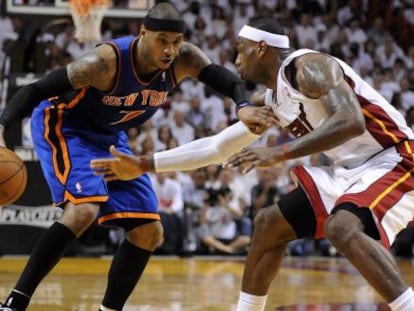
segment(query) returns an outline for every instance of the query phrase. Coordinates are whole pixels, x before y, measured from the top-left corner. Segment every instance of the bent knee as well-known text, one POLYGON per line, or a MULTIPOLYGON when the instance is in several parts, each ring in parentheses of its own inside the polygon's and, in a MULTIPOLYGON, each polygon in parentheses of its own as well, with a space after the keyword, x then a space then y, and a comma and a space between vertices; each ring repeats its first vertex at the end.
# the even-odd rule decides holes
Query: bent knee
POLYGON ((326 236, 332 243, 336 244, 341 243, 346 244, 351 239, 354 234, 363 230, 362 224, 358 217, 348 211, 343 210, 339 210, 328 218, 325 224, 325 232, 326 236))
POLYGON ((89 203, 81 204, 76 205, 70 202, 68 202, 65 206, 64 212, 62 216, 59 221, 60 222, 69 228, 78 236, 86 230, 95 220, 97 216, 99 211, 99 207, 97 204, 93 204, 89 203))
POLYGON ((287 221, 276 204, 271 206, 267 207, 260 210, 255 217, 254 222, 254 231, 255 235, 259 234, 268 236, 281 242, 287 242, 292 240, 296 238, 296 234, 291 226, 287 221))
POLYGON ((162 225, 160 221, 156 221, 139 226, 131 230, 126 234, 130 242, 139 247, 147 250, 154 251, 158 246, 162 245, 164 239, 163 236, 164 231, 162 225))
POLYGON ((280 217, 280 212, 277 206, 271 206, 262 209, 258 211, 254 219, 254 227, 257 228, 268 228, 272 226, 279 221, 280 217))

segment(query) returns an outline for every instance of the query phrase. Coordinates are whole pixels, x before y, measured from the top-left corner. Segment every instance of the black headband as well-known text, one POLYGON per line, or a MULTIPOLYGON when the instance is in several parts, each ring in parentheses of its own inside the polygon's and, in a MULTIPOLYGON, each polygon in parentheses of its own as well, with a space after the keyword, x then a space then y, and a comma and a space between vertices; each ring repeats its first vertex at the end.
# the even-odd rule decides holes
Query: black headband
POLYGON ((184 33, 185 31, 186 26, 184 21, 177 20, 163 19, 154 18, 146 16, 143 21, 143 24, 146 28, 147 29, 151 31, 164 31, 175 32, 184 33))

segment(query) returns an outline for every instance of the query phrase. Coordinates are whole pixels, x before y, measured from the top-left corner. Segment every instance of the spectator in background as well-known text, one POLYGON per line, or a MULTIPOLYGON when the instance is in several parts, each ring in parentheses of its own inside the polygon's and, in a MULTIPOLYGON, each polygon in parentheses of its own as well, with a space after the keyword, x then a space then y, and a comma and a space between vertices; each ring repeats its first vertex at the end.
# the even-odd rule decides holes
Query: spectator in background
POLYGON ((395 63, 395 61, 399 58, 404 59, 404 53, 402 49, 397 44, 392 36, 387 36, 383 43, 377 47, 376 52, 376 56, 380 65, 383 69, 389 69, 393 67, 395 63))
POLYGON ((360 20, 358 18, 354 18, 349 21, 349 26, 346 30, 347 36, 350 43, 357 43, 358 45, 362 45, 368 40, 367 36, 365 32, 362 28, 360 24, 360 20))
POLYGON ((327 29, 325 25, 326 24, 320 23, 314 27, 317 32, 317 39, 314 45, 314 49, 325 52, 328 52, 330 48, 330 41, 327 36, 327 29))
POLYGON ((191 41, 195 44, 199 46, 203 45, 206 39, 206 23, 203 17, 201 16, 197 16, 194 22, 193 30, 191 33, 191 41))
POLYGON ((190 100, 189 104, 190 106, 190 110, 186 113, 185 118, 185 122, 189 124, 195 129, 201 128, 202 129, 207 127, 207 118, 206 116, 201 109, 201 101, 199 97, 200 96, 193 96, 190 100))
POLYGON ((179 146, 179 144, 178 140, 174 137, 173 137, 169 139, 167 145, 167 150, 170 149, 172 149, 178 146, 179 146))
POLYGON ((179 87, 172 92, 171 103, 171 109, 172 111, 176 111, 178 110, 184 113, 185 114, 190 110, 190 106, 181 89, 179 87))
POLYGON ((397 58, 392 69, 394 77, 397 82, 401 82, 401 80, 405 75, 406 77, 406 64, 403 58, 397 58))
POLYGON ((400 86, 401 100, 401 105, 405 113, 412 107, 414 107, 414 90, 410 88, 410 84, 408 79, 407 77, 403 77, 400 81, 399 86, 400 86))
POLYGON ((241 216, 240 211, 233 209, 229 203, 231 199, 231 190, 227 187, 216 189, 210 189, 209 188, 205 206, 201 212, 200 238, 203 245, 207 247, 210 253, 215 253, 234 254, 239 251, 244 250, 250 244, 250 235, 237 232, 237 224, 235 219, 239 219, 241 216))
POLYGON ((176 111, 172 111, 173 116, 172 114, 173 119, 170 125, 171 131, 173 135, 177 140, 179 145, 181 145, 191 141, 194 140, 195 136, 194 133, 195 131, 193 127, 185 121, 185 114, 180 110, 174 110, 176 111))
POLYGON ((157 129, 153 126, 154 124, 152 120, 153 119, 148 119, 148 120, 138 127, 139 135, 138 133, 137 142, 137 146, 139 151, 144 140, 146 140, 149 135, 151 137, 153 141, 156 141, 158 134, 157 129))
POLYGON ((276 177, 276 170, 273 168, 266 168, 257 170, 258 179, 259 183, 254 186, 251 191, 251 205, 249 213, 249 217, 253 220, 259 210, 266 207, 274 204, 277 200, 279 193, 278 189, 275 183, 276 177))
POLYGON ((362 4, 362 0, 351 0, 344 2, 346 4, 340 8, 337 12, 337 20, 339 25, 344 26, 348 24, 352 19, 356 18, 362 21, 363 22, 365 18, 364 19, 365 10, 364 6, 362 4))
POLYGON ((379 16, 377 16, 374 20, 374 21, 367 31, 367 35, 369 39, 374 41, 376 45, 381 45, 390 34, 384 26, 384 21, 383 17, 379 16))
POLYGON ((158 134, 157 139, 155 143, 155 150, 158 151, 166 150, 168 145, 169 140, 173 138, 172 132, 168 124, 163 124, 159 126, 158 130, 158 134))
POLYGON ((237 73, 237 68, 234 64, 231 59, 231 55, 229 50, 227 49, 223 49, 219 50, 218 60, 218 64, 221 65, 226 68, 230 71, 236 73, 237 73))
POLYGON ((197 232, 200 225, 200 215, 201 211, 204 206, 208 193, 205 184, 207 177, 207 173, 206 168, 199 168, 190 172, 192 183, 183 188, 183 192, 185 211, 185 221, 187 236, 187 249, 190 251, 195 251, 197 247, 200 243, 198 237, 197 232))
POLYGON ((143 154, 153 154, 155 151, 155 145, 154 140, 152 136, 147 134, 141 142, 140 145, 140 153, 143 154))
POLYGON ((218 5, 213 3, 212 6, 211 17, 210 22, 207 26, 207 29, 208 28, 206 32, 210 34, 216 34, 217 37, 221 40, 222 40, 225 34, 226 27, 225 20, 224 9, 218 5))
POLYGON ((409 108, 406 113, 406 118, 408 126, 413 130, 414 130, 414 106, 410 108, 409 108))
POLYGON ((164 240, 159 250, 163 253, 170 254, 174 254, 181 253, 183 248, 184 228, 183 216, 184 204, 182 188, 179 182, 171 178, 169 178, 167 173, 156 173, 151 175, 151 180, 153 187, 158 199, 158 209, 164 230, 164 240))
POLYGON ((220 60, 219 59, 219 55, 221 48, 220 44, 219 46, 219 41, 216 35, 217 34, 210 34, 207 36, 207 40, 206 42, 202 42, 201 46, 203 49, 204 53, 211 59, 213 63, 219 64, 220 60))
POLYGON ((137 127, 133 127, 127 130, 128 142, 129 145, 134 154, 138 155, 140 151, 140 147, 138 145, 138 138, 139 132, 137 127))
POLYGON ((227 125, 230 125, 236 122, 237 122, 237 118, 235 108, 232 99, 228 97, 224 97, 223 100, 223 109, 227 125))
POLYGON ((299 47, 304 47, 307 45, 308 41, 312 41, 314 45, 316 43, 318 39, 317 32, 316 28, 312 25, 310 15, 306 13, 302 13, 300 17, 300 24, 298 24, 295 28, 296 37, 298 42, 299 47))
POLYGON ((223 100, 221 96, 218 96, 216 92, 209 87, 205 87, 204 90, 205 97, 201 103, 201 109, 206 116, 207 127, 211 129, 214 133, 218 131, 218 126, 221 121, 226 121, 226 117, 224 113, 223 104, 223 100))
POLYGON ((383 77, 380 88, 380 93, 389 101, 391 101, 393 94, 400 91, 400 86, 398 82, 394 79, 393 72, 391 68, 385 68, 383 71, 383 77))

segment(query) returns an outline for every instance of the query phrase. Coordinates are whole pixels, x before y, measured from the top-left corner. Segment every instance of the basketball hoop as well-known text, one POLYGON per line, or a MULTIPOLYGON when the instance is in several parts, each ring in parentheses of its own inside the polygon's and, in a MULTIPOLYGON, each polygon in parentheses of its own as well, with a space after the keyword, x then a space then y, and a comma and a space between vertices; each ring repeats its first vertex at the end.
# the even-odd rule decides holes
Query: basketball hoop
POLYGON ((109 0, 69 0, 70 9, 72 17, 74 22, 75 28, 75 38, 80 42, 92 42, 101 40, 101 25, 104 15, 107 10, 109 6, 109 0))

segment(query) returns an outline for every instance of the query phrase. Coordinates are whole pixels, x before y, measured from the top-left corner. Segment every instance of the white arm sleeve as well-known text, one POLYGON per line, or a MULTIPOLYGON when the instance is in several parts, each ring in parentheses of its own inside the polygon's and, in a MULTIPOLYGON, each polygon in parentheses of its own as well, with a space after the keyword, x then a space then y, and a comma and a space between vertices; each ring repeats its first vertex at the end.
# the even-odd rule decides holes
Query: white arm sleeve
POLYGON ((154 164, 156 172, 165 172, 190 170, 210 165, 211 164, 217 164, 222 162, 233 154, 239 151, 259 138, 260 136, 252 133, 243 122, 239 121, 231 126, 226 128, 217 134, 213 136, 202 138, 169 150, 154 153, 154 164))

